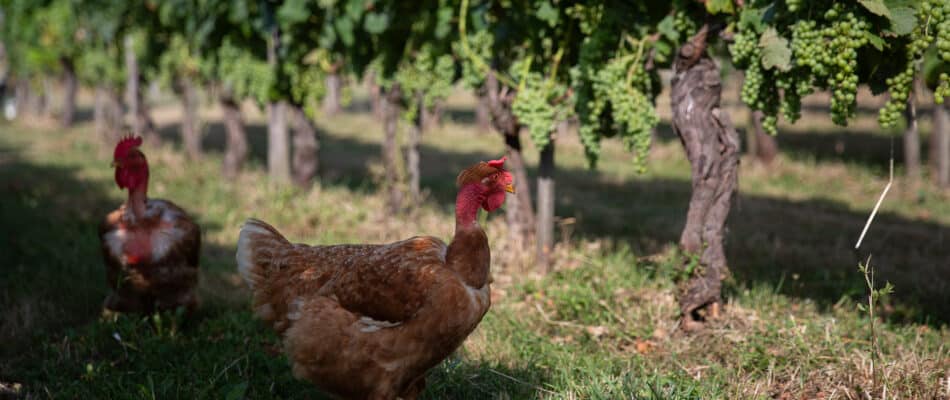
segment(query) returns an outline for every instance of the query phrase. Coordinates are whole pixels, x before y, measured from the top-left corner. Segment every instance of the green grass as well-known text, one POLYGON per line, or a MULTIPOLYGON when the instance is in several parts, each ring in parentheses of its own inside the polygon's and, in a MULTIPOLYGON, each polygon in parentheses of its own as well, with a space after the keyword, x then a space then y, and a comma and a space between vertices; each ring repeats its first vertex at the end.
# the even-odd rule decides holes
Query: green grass
MULTIPOLYGON (((744 163, 727 248, 734 275, 727 283, 726 312, 701 332, 687 336, 678 331, 675 278, 679 275, 670 250, 677 239, 689 194, 688 169, 676 142, 660 141, 651 157, 649 174, 637 175, 619 143, 608 142, 598 171, 587 171, 577 139, 563 138, 558 151, 558 216, 576 218, 560 230, 556 271, 541 278, 506 246, 502 214, 492 215, 487 226, 495 260, 492 310, 459 352, 432 372, 425 399, 566 399, 819 398, 880 397, 884 392, 904 398, 945 398, 950 360, 950 294, 945 237, 950 220, 948 195, 926 187, 912 191, 896 188, 876 221, 860 255, 849 250, 886 179, 877 160, 811 158, 794 149, 769 168, 744 163), (877 328, 880 354, 871 353, 868 318, 855 307, 865 292, 856 260, 872 251, 879 281, 894 281, 897 293, 884 299, 877 328)), ((219 179, 221 128, 210 113, 207 138, 208 158, 187 163, 174 144, 145 150, 152 166, 150 196, 172 199, 195 215, 203 230, 201 312, 186 321, 177 316, 99 318, 99 306, 107 291, 95 231, 100 218, 123 201, 112 180, 107 154, 95 140, 89 123, 64 131, 41 125, 0 125, 0 266, 0 385, 21 384, 24 398, 207 398, 211 399, 324 398, 313 386, 293 379, 276 336, 250 315, 248 294, 233 268, 234 247, 240 222, 251 216, 270 221, 293 240, 307 243, 384 242, 422 233, 450 238, 454 173, 464 165, 501 154, 502 142, 494 135, 478 136, 469 124, 449 122, 443 130, 425 135, 422 158, 427 199, 408 216, 386 216, 383 197, 377 193, 379 125, 365 114, 349 113, 321 122, 321 181, 307 192, 268 184, 262 167, 265 132, 258 115, 249 117, 254 156, 247 171, 233 182, 219 179)), ((472 103, 455 97, 448 106, 464 119, 472 103)), ((165 133, 174 133, 173 118, 158 119, 165 133)), ((529 165, 536 165, 536 151, 526 149, 529 165)))

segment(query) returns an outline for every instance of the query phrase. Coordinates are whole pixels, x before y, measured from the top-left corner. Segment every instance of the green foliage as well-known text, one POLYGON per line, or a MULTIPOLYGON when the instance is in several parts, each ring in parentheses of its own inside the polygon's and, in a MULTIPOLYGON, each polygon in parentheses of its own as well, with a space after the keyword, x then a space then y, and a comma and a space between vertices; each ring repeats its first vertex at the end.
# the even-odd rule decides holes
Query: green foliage
POLYGON ((445 98, 451 93, 456 74, 456 67, 455 62, 451 54, 439 53, 435 51, 433 44, 427 44, 417 51, 414 57, 403 62, 394 77, 394 81, 400 84, 401 89, 408 99, 404 114, 404 118, 409 121, 414 121, 418 114, 420 106, 429 109, 435 106, 436 102, 445 98))
POLYGON ((263 60, 254 56, 246 50, 233 45, 229 40, 225 40, 223 44, 218 51, 217 77, 227 88, 231 89, 235 98, 250 98, 262 105, 270 100, 270 91, 273 84, 274 75, 271 67, 263 60))

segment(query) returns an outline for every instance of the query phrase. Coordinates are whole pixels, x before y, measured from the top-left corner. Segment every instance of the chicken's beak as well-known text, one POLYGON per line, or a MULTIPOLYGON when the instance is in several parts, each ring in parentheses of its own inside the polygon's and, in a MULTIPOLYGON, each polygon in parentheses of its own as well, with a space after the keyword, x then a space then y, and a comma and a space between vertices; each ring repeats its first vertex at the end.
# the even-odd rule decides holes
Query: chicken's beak
POLYGON ((113 168, 115 168, 119 166, 118 162, 114 160, 113 160, 110 165, 113 168))
POLYGON ((511 184, 507 184, 505 187, 505 191, 509 193, 515 194, 515 189, 513 185, 511 184))

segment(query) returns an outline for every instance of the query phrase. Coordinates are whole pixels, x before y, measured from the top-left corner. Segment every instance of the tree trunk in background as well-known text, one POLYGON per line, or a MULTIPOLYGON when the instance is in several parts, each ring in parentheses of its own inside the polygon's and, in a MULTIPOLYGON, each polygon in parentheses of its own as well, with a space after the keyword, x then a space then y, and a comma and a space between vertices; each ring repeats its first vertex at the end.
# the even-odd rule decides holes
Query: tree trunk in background
POLYGON ((331 72, 326 76, 325 81, 327 93, 324 97, 322 107, 324 115, 329 116, 338 114, 341 110, 341 102, 342 80, 341 76, 336 72, 331 72))
POLYGON ((750 117, 751 122, 747 133, 749 154, 753 155, 754 159, 767 165, 771 163, 777 155, 778 151, 778 146, 775 137, 766 133, 763 127, 764 112, 760 110, 752 110, 750 117))
POLYGON ((399 213, 402 209, 402 192, 399 184, 398 163, 399 151, 397 143, 397 131, 400 108, 399 101, 401 97, 399 85, 395 84, 384 96, 383 106, 384 110, 384 132, 385 136, 382 149, 383 166, 385 171, 384 180, 384 184, 387 188, 389 193, 387 202, 391 213, 399 213))
POLYGON ((303 188, 308 188, 312 186, 313 180, 318 171, 319 163, 318 153, 319 147, 317 136, 316 129, 311 120, 309 119, 301 106, 290 104, 289 110, 294 128, 293 141, 293 183, 297 186, 303 188))
POLYGON ((491 125, 490 102, 489 96, 485 93, 486 89, 481 89, 477 91, 478 100, 476 110, 476 126, 479 134, 489 133, 491 125))
POLYGON ((920 82, 919 78, 915 78, 914 90, 912 90, 908 99, 908 104, 905 113, 905 117, 907 124, 903 137, 905 171, 908 182, 911 187, 915 187, 919 181, 920 175, 920 141, 917 117, 916 103, 916 99, 920 82))
POLYGON ((106 86, 97 86, 95 90, 94 117, 94 124, 96 133, 102 144, 103 153, 111 151, 119 139, 122 135, 122 107, 117 94, 110 88, 106 86))
POLYGON ((530 185, 522 151, 520 136, 521 127, 513 113, 511 107, 513 96, 507 89, 500 87, 497 77, 493 73, 489 73, 485 86, 485 95, 488 99, 488 109, 491 123, 504 139, 506 144, 507 169, 513 174, 516 188, 516 195, 506 198, 506 220, 510 233, 509 241, 515 244, 514 248, 526 252, 530 250, 532 241, 535 237, 536 224, 531 195, 530 185))
POLYGON ((183 113, 181 125, 181 131, 184 148, 190 160, 200 160, 202 151, 201 148, 201 137, 198 125, 198 110, 199 104, 197 96, 197 91, 193 82, 189 77, 178 77, 180 95, 183 109, 183 113))
POLYGON ((444 112, 444 106, 442 101, 438 101, 430 108, 424 107, 423 103, 420 99, 420 114, 422 131, 432 131, 438 128, 442 123, 442 115, 444 112))
POLYGON ((75 69, 73 62, 70 58, 61 58, 60 60, 63 70, 63 84, 64 88, 63 107, 61 118, 61 124, 65 127, 71 127, 74 121, 76 106, 76 97, 78 85, 75 69))
POLYGON ((155 125, 149 114, 148 109, 143 102, 141 72, 136 55, 134 51, 134 44, 132 36, 126 36, 124 43, 124 52, 126 71, 127 75, 125 99, 128 109, 129 118, 131 122, 133 134, 139 136, 143 137, 144 141, 151 146, 155 146, 161 143, 161 139, 155 129, 155 125))
POLYGON ((371 71, 367 73, 367 84, 370 97, 370 106, 373 117, 378 121, 383 121, 384 117, 384 107, 383 105, 380 86, 375 81, 375 71, 371 71))
POLYGON ((934 177, 938 186, 945 188, 950 187, 950 118, 946 104, 939 105, 934 104, 934 127, 931 141, 931 145, 933 149, 933 159, 934 177))
POLYGON ((721 92, 722 88, 719 68, 706 52, 706 26, 679 48, 674 64, 674 75, 671 81, 671 106, 673 113, 673 127, 684 147, 691 166, 692 191, 685 225, 680 240, 681 251, 685 254, 684 269, 693 266, 692 273, 679 295, 679 302, 683 318, 681 327, 687 330, 700 327, 699 321, 718 315, 721 298, 721 283, 729 272, 723 245, 726 221, 730 210, 731 201, 737 186, 739 138, 726 111, 720 108, 721 92), (698 265, 691 263, 698 256, 698 265))
POLYGON ((52 108, 51 106, 53 94, 53 85, 49 76, 44 76, 42 80, 42 90, 40 94, 36 99, 37 99, 36 115, 46 118, 50 118, 52 115, 52 108))
POLYGON ((226 133, 226 146, 222 171, 223 175, 228 178, 232 178, 236 177, 246 161, 248 153, 248 146, 244 124, 239 106, 232 96, 230 90, 223 89, 219 99, 222 109, 222 116, 226 133))
POLYGON ((19 79, 13 82, 14 98, 15 103, 18 117, 25 115, 27 113, 26 108, 26 104, 28 100, 28 86, 25 82, 25 80, 19 79))
POLYGON ((421 198, 420 179, 421 181, 420 161, 419 146, 423 132, 427 129, 425 116, 427 112, 421 95, 418 95, 416 100, 419 108, 414 120, 410 127, 408 136, 406 156, 407 166, 407 170, 409 181, 409 201, 410 205, 417 205, 421 198))
MULTIPOLYGON (((289 138, 287 130, 286 111, 287 106, 285 101, 272 101, 267 105, 268 125, 268 169, 271 179, 280 183, 285 183, 291 181, 290 149, 289 138)), ((272 70, 276 70, 278 61, 277 56, 277 50, 280 46, 280 36, 277 27, 273 26, 270 31, 271 35, 267 43, 267 58, 272 70)))
POLYGON ((516 193, 507 197, 506 202, 506 218, 509 228, 510 237, 509 242, 513 243, 515 248, 525 251, 529 249, 535 226, 535 221, 533 207, 531 199, 531 190, 522 151, 520 136, 516 135, 504 135, 506 147, 506 168, 513 174, 516 193))
POLYGON ((551 254, 554 246, 554 219, 555 197, 555 184, 554 175, 555 165, 554 161, 555 145, 554 137, 541 151, 539 163, 537 198, 537 226, 536 230, 537 238, 537 260, 543 271, 548 273, 552 264, 551 254))
POLYGON ((270 102, 267 107, 268 121, 268 169, 271 179, 277 182, 283 183, 290 182, 291 178, 290 151, 289 137, 287 127, 286 112, 287 104, 283 101, 270 102))

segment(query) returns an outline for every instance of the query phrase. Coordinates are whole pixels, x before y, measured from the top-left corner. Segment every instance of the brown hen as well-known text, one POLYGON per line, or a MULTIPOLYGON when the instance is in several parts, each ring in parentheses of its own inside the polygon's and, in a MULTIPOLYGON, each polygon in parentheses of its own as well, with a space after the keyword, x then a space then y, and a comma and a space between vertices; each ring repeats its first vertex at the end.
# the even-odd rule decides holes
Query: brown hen
POLYGON ((274 228, 259 220, 249 219, 242 228, 238 242, 237 261, 239 271, 253 291, 255 315, 271 324, 281 336, 295 377, 311 381, 323 390, 347 399, 414 399, 423 391, 426 372, 451 354, 476 327, 490 306, 489 287, 490 252, 486 235, 476 220, 479 207, 491 212, 503 204, 506 192, 513 192, 512 177, 503 167, 504 159, 480 163, 462 172, 457 181, 460 190, 456 203, 456 231, 450 246, 435 237, 419 236, 390 244, 312 246, 290 243, 274 228))

